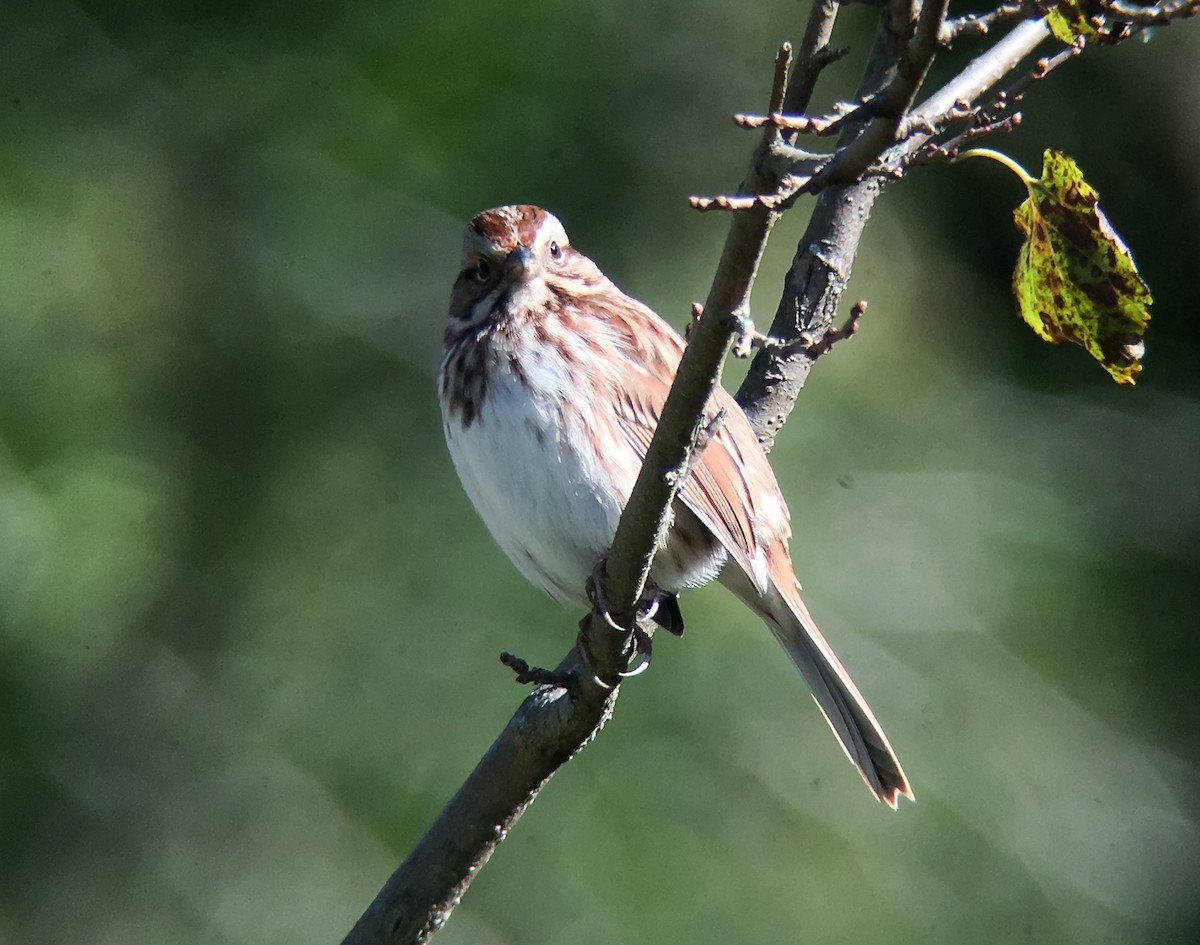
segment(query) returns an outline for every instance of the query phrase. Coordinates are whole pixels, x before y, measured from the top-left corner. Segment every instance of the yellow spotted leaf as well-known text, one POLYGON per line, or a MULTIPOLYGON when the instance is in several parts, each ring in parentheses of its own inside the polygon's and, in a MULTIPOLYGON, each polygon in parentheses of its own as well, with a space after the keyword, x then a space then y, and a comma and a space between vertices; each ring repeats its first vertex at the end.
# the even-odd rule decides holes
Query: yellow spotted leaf
POLYGON ((1064 43, 1071 44, 1080 36, 1089 42, 1101 39, 1103 35, 1099 26, 1099 18, 1095 11, 1089 12, 1096 4, 1087 0, 1058 0, 1057 4, 1046 16, 1046 24, 1055 38, 1064 43))
POLYGON ((1070 341, 1083 347, 1106 368, 1117 383, 1133 384, 1144 352, 1143 337, 1150 318, 1151 294, 1137 271, 1129 251, 1099 208, 1097 192, 1086 182, 1074 161, 1059 152, 1046 150, 1041 179, 1025 178, 1030 197, 1015 210, 1014 221, 1026 236, 1013 275, 1013 287, 1021 316, 1043 339, 1052 342, 1070 341))

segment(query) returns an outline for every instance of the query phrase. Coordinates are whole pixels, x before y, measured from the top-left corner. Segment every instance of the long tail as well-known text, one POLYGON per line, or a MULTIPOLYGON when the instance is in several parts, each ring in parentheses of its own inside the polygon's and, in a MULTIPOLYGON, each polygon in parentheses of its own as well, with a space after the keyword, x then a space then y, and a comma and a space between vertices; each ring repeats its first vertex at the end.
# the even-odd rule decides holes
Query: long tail
POLYGON ((876 797, 896 810, 901 794, 913 801, 914 795, 899 762, 879 724, 849 675, 820 632, 797 592, 786 595, 773 583, 762 595, 740 568, 732 566, 724 569, 719 579, 765 621, 807 684, 815 701, 833 730, 848 758, 853 762, 876 797))

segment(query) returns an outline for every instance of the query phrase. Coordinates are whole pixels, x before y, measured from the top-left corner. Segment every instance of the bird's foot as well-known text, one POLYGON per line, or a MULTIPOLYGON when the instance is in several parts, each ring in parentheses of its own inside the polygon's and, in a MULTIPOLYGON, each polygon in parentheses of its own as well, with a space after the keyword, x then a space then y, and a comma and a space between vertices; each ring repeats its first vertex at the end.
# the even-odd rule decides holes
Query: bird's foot
MULTIPOLYGON (((641 661, 617 675, 621 679, 639 675, 647 669, 652 657, 652 639, 650 634, 640 626, 641 622, 652 620, 669 631, 677 634, 682 632, 682 621, 675 595, 663 593, 652 581, 648 581, 636 610, 637 618, 633 628, 622 627, 611 615, 607 594, 607 557, 601 555, 586 585, 586 592, 593 607, 593 613, 600 615, 606 624, 618 634, 630 637, 626 652, 630 661, 643 657, 641 661)), ((581 620, 577 644, 586 662, 594 667, 596 662, 588 640, 588 634, 591 618, 591 614, 581 620)), ((593 677, 602 685, 606 685, 594 672, 593 677)))

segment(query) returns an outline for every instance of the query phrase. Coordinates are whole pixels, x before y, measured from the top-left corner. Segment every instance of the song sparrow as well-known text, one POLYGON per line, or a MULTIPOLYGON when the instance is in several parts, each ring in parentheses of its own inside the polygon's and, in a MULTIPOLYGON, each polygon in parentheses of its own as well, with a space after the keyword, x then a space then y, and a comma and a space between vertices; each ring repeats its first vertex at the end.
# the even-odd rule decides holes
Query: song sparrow
MULTIPOLYGON (((464 488, 499 545, 528 580, 565 605, 589 607, 584 587, 600 556, 609 549, 684 349, 683 339, 646 306, 622 293, 592 261, 572 248, 559 220, 540 208, 522 205, 487 210, 471 220, 465 232, 462 268, 453 288, 439 374, 440 401, 447 444, 464 488)), ((876 796, 894 808, 900 795, 913 796, 899 763, 871 711, 801 601, 788 550, 789 514, 770 466, 744 414, 728 393, 718 388, 714 403, 725 415, 696 462, 677 501, 666 545, 657 552, 651 577, 668 594, 717 578, 766 623, 803 677, 846 752, 876 796)))

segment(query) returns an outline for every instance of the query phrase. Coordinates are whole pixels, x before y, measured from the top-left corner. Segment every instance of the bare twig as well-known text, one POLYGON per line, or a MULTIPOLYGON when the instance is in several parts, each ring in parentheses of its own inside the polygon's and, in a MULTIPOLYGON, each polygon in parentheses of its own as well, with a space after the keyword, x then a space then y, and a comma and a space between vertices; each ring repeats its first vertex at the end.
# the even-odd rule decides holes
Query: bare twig
POLYGON ((871 117, 862 133, 852 133, 850 141, 839 147, 833 158, 790 195, 786 207, 800 194, 817 192, 827 186, 844 184, 859 179, 878 158, 884 150, 894 142, 905 115, 921 85, 938 48, 938 37, 948 0, 927 0, 921 7, 911 39, 904 44, 890 81, 859 110, 863 117, 871 117))
MULTIPOLYGON (((802 348, 789 343, 803 333, 820 333, 834 323, 841 296, 848 281, 863 229, 897 152, 915 151, 931 137, 933 132, 913 132, 886 153, 877 173, 868 173, 847 185, 830 187, 820 193, 785 282, 783 295, 768 334, 782 342, 779 347, 763 350, 755 358, 737 396, 767 450, 792 409, 815 360, 802 348)), ((908 128, 939 127, 948 112, 969 107, 1013 71, 1050 34, 1043 21, 1020 22, 1012 31, 970 62, 966 68, 904 117, 908 128)), ((886 38, 880 38, 871 54, 878 72, 885 72, 889 58, 886 38)), ((871 92, 870 63, 859 95, 871 92)))
POLYGON ((819 136, 828 136, 839 132, 847 121, 869 116, 860 110, 867 108, 870 102, 852 104, 844 104, 840 108, 835 105, 833 113, 812 117, 774 113, 766 115, 751 115, 739 114, 734 116, 734 122, 742 128, 755 129, 769 124, 779 129, 805 134, 813 134, 819 136))
MULTIPOLYGON (((903 119, 937 51, 937 37, 948 0, 932 0, 921 5, 912 34, 908 38, 908 19, 913 8, 912 0, 896 0, 892 5, 892 25, 886 41, 899 47, 888 81, 877 89, 860 90, 860 105, 845 115, 828 118, 807 119, 802 116, 785 116, 773 108, 754 126, 795 131, 843 132, 843 140, 830 158, 795 149, 780 138, 770 150, 771 172, 782 184, 774 193, 743 197, 692 198, 692 205, 698 209, 737 210, 756 205, 768 210, 785 209, 799 196, 858 179, 895 139, 903 119)), ((743 116, 745 124, 756 120, 743 116)))
POLYGON ((752 321, 746 320, 739 332, 731 349, 731 354, 737 358, 747 358, 753 350, 776 347, 782 344, 777 340, 756 330, 752 321))
POLYGON ((814 0, 810 10, 803 38, 798 48, 792 73, 789 79, 784 98, 778 111, 791 114, 800 114, 807 110, 820 75, 824 68, 847 55, 848 48, 835 49, 829 45, 840 5, 838 0, 814 0))
POLYGON ((1165 26, 1176 20, 1192 17, 1200 13, 1200 0, 1177 0, 1159 5, 1150 5, 1146 6, 1125 3, 1121 0, 1108 0, 1104 4, 1107 14, 1122 21, 1141 26, 1165 26))
MULTIPOLYGON (((829 43, 840 5, 836 0, 813 0, 804 36, 796 55, 793 71, 778 107, 768 107, 768 114, 799 114, 807 109, 820 74, 825 67, 843 57, 848 50, 831 48, 829 43)), ((792 136, 782 129, 775 128, 780 134, 764 137, 764 144, 773 140, 774 147, 760 147, 756 160, 761 177, 778 181, 774 194, 703 197, 692 196, 689 202, 697 210, 745 210, 757 205, 765 210, 776 210, 797 184, 786 180, 789 170, 779 167, 772 153, 776 149, 790 149, 792 136)), ((803 176, 808 177, 827 157, 819 155, 809 155, 813 161, 812 169, 803 176)), ((798 162, 792 159, 792 167, 798 162)))
POLYGON ((818 337, 814 338, 808 333, 802 333, 800 337, 805 344, 806 352, 813 360, 830 352, 836 343, 850 338, 858 332, 860 325, 860 319, 865 312, 868 304, 865 300, 859 300, 852 306, 850 314, 845 324, 839 329, 831 325, 818 337))
POLYGON ((503 651, 500 655, 500 662, 514 671, 516 683, 523 685, 536 685, 549 686, 562 689, 571 694, 578 693, 578 675, 571 672, 564 673, 531 666, 526 660, 503 651))
POLYGON ((939 35, 939 42, 949 48, 960 38, 982 36, 999 27, 1011 25, 1022 20, 1042 17, 1053 4, 1047 0, 1029 0, 1025 2, 1005 4, 984 13, 972 13, 949 19, 944 23, 939 35))
POLYGON ((947 113, 948 120, 941 129, 932 124, 910 129, 911 134, 929 134, 929 139, 918 151, 902 156, 900 162, 889 168, 895 176, 901 176, 907 167, 932 161, 953 158, 965 144, 985 135, 1012 130, 1021 120, 1021 113, 1016 109, 1032 86, 1064 63, 1080 54, 1084 48, 1083 42, 1079 41, 1050 56, 1041 58, 1006 89, 999 92, 990 103, 962 112, 962 103, 958 103, 954 111, 947 113), (935 141, 936 135, 953 128, 956 123, 962 127, 956 134, 941 141, 935 141))
MULTIPOLYGON (((914 109, 909 116, 915 128, 924 122, 935 126, 942 115, 962 104, 972 104, 1021 65, 1022 61, 1051 35, 1043 20, 1025 20, 989 49, 972 60, 965 69, 914 109)), ((917 133, 906 139, 900 147, 916 151, 930 136, 917 133)))

